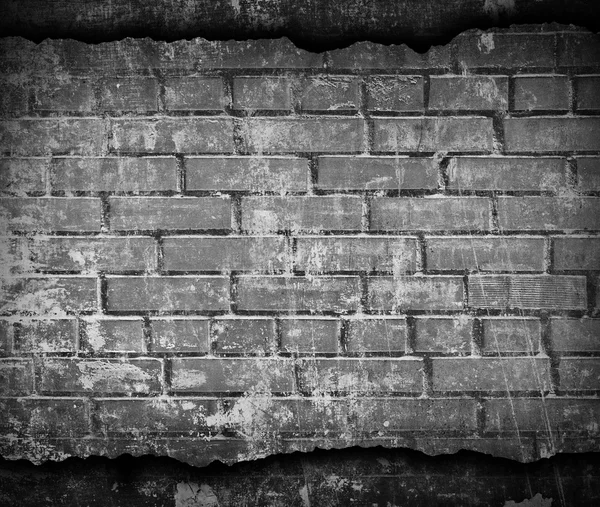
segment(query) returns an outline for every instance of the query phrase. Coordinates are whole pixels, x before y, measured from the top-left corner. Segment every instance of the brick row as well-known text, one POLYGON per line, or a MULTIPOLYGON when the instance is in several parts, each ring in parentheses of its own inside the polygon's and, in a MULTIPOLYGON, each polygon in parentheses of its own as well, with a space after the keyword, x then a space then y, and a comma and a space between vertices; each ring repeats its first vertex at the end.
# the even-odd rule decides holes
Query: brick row
MULTIPOLYGON (((51 41, 37 46, 24 41, 14 40, 6 42, 3 57, 13 70, 24 69, 53 57, 65 72, 75 75, 116 75, 137 73, 151 69, 159 69, 177 74, 190 70, 190 62, 202 62, 202 69, 266 69, 323 68, 323 55, 298 49, 290 41, 260 40, 238 41, 211 41, 199 40, 170 43, 141 40, 133 42, 116 41, 102 45, 87 45, 74 40, 51 41), (128 51, 122 50, 126 43, 128 51)), ((528 72, 557 67, 596 67, 600 64, 597 36, 588 31, 561 31, 533 32, 514 31, 492 32, 472 31, 459 35, 450 45, 434 47, 425 53, 418 53, 403 45, 384 45, 368 42, 357 43, 347 48, 329 51, 327 55, 328 67, 334 69, 451 69, 456 63, 465 68, 496 68, 519 69, 528 72), (457 52, 456 59, 451 56, 453 49, 457 52)))
MULTIPOLYGON (((14 89, 15 101, 6 104, 6 109, 14 113, 27 111, 28 107, 24 99, 18 101, 18 91, 24 96, 33 91, 34 98, 31 110, 35 112, 53 112, 96 113, 130 111, 135 112, 180 111, 222 111, 228 106, 231 99, 227 96, 223 79, 216 77, 166 77, 164 84, 164 106, 160 104, 160 87, 156 78, 131 76, 122 78, 109 78, 101 81, 99 94, 95 95, 93 81, 87 78, 73 78, 67 81, 41 84, 35 80, 14 89)), ((326 112, 357 111, 360 103, 360 78, 346 75, 333 75, 328 74, 310 78, 238 76, 233 79, 232 108, 237 109, 290 111, 296 103, 301 110, 326 112)), ((508 76, 480 76, 444 75, 431 77, 427 109, 456 111, 469 110, 509 110, 508 76)), ((377 112, 382 111, 409 112, 426 110, 422 75, 370 75, 365 78, 366 102, 367 110, 377 112)), ((539 74, 514 77, 513 111, 565 111, 569 109, 569 83, 566 75, 539 74)), ((576 98, 575 106, 577 111, 600 110, 597 88, 599 77, 595 75, 575 76, 576 98)))
MULTIPOLYGON (((31 434, 74 438, 86 436, 90 413, 94 413, 99 424, 97 431, 100 436, 180 435, 201 437, 219 433, 224 430, 244 432, 246 419, 239 415, 249 412, 258 415, 269 402, 267 398, 256 397, 251 405, 240 399, 226 398, 228 409, 219 408, 218 399, 189 397, 154 400, 115 397, 111 398, 97 398, 91 405, 83 398, 66 398, 6 399, 1 402, 0 426, 7 433, 25 437, 31 434), (42 413, 45 417, 33 417, 32 413, 42 413)), ((400 398, 392 399, 379 398, 333 399, 325 405, 314 398, 273 397, 268 407, 277 414, 288 414, 289 417, 273 417, 270 426, 273 431, 291 436, 337 435, 345 427, 347 418, 355 414, 365 414, 353 424, 356 432, 380 431, 382 435, 396 432, 451 431, 457 433, 470 433, 476 431, 479 412, 476 400, 447 398, 415 399, 400 398)), ((503 434, 535 432, 541 434, 591 434, 598 415, 598 404, 590 398, 534 398, 488 399, 483 400, 483 431, 487 434, 503 434)))
MULTIPOLYGON (((41 118, 3 121, 0 138, 0 152, 13 156, 80 155, 100 156, 108 153, 186 154, 203 153, 233 153, 234 147, 233 119, 221 117, 191 117, 169 118, 144 118, 113 119, 108 122, 99 118, 87 119, 67 119, 41 118)), ((240 139, 242 150, 248 153, 296 153, 301 152, 360 153, 367 149, 364 120, 356 117, 320 117, 297 119, 292 117, 264 118, 255 117, 241 120, 240 139)), ((373 151, 391 153, 436 152, 491 153, 494 147, 492 121, 489 117, 377 117, 373 119, 373 151)), ((594 116, 566 117, 551 117, 509 118, 503 120, 504 146, 507 153, 552 152, 597 152, 600 148, 600 119, 594 116)))
MULTIPOLYGON (((475 319, 464 315, 454 316, 417 316, 413 318, 414 334, 410 342, 406 320, 401 316, 353 316, 343 319, 331 317, 281 316, 277 322, 271 317, 217 317, 213 318, 184 316, 152 317, 149 322, 150 335, 146 334, 144 320, 140 317, 84 316, 79 327, 74 317, 5 317, 0 320, 0 356, 40 353, 56 353, 86 350, 95 353, 117 352, 146 353, 150 343, 152 352, 160 353, 171 352, 233 354, 270 354, 278 351, 317 354, 407 354, 414 353, 469 355, 479 347, 483 354, 535 354, 543 351, 541 321, 533 317, 487 317, 478 319, 481 331, 480 344, 475 344, 475 319), (342 328, 346 329, 342 343, 342 328)), ((551 317, 549 325, 549 347, 558 354, 599 353, 600 349, 597 338, 600 327, 600 319, 551 317)))
MULTIPOLYGON (((546 260, 546 238, 542 236, 424 236, 424 257, 418 239, 410 236, 338 236, 296 236, 292 242, 282 235, 250 236, 173 235, 162 238, 160 249, 161 268, 168 273, 211 272, 227 273, 236 271, 274 273, 294 270, 311 274, 354 272, 412 274, 424 268, 432 272, 454 271, 507 272, 511 273, 544 272, 546 260)), ((5 261, 19 273, 38 271, 93 273, 156 272, 158 265, 158 246, 155 238, 140 236, 119 237, 109 236, 72 236, 62 237, 38 235, 30 239, 20 237, 2 238, 6 244, 5 261)), ((600 264, 600 238, 592 236, 550 236, 552 270, 556 273, 567 271, 598 271, 600 264)))
MULTIPOLYGON (((170 390, 175 393, 198 394, 225 393, 291 393, 298 392, 311 396, 346 393, 378 396, 396 393, 422 394, 424 386, 423 360, 415 355, 396 358, 367 357, 359 358, 305 358, 295 359, 280 357, 231 358, 205 357, 184 357, 171 359, 170 390), (294 371, 298 376, 297 386, 294 371)), ((34 384, 37 393, 43 395, 69 395, 102 394, 114 396, 125 394, 159 394, 164 388, 163 359, 143 358, 115 359, 45 358, 34 367, 30 359, 0 359, 1 394, 4 398, 33 394, 34 384)), ((523 357, 435 357, 431 359, 431 390, 436 393, 464 393, 475 392, 504 393, 527 392, 542 394, 550 392, 550 360, 543 356, 523 357)), ((588 357, 567 357, 561 359, 558 368, 560 393, 597 392, 600 388, 600 359, 588 357)))
MULTIPOLYGON (((175 157, 113 157, 50 157, 0 158, 0 189, 4 194, 22 196, 32 193, 44 193, 48 183, 52 192, 179 192, 177 163, 175 157)), ((308 160, 291 156, 186 156, 184 160, 185 188, 188 192, 225 191, 289 193, 287 192, 308 192, 310 178, 308 160)), ((434 191, 440 187, 440 174, 437 159, 429 157, 324 155, 317 158, 315 188, 324 191, 394 190, 411 190, 434 191)), ((445 175, 447 189, 455 191, 494 191, 561 192, 567 185, 566 159, 560 157, 536 156, 457 156, 449 159, 445 175)), ((600 158, 592 156, 577 157, 577 189, 582 192, 594 192, 600 189, 600 158)))

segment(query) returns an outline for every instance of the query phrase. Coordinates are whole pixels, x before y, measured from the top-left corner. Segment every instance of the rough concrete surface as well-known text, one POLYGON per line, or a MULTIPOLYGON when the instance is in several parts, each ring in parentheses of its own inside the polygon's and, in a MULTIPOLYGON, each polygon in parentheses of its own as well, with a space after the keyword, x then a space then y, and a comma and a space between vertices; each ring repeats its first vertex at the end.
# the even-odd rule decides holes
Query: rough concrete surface
MULTIPOLYGON (((253 460, 280 453, 360 446, 408 447, 434 456, 467 449, 528 462, 562 453, 599 451, 600 373, 599 262, 600 202, 600 39, 586 30, 563 25, 533 25, 466 33, 421 55, 404 46, 363 43, 324 53, 302 51, 287 40, 158 42, 139 38, 95 45, 59 39, 36 44, 21 38, 4 38, 0 45, 2 80, 0 147, 2 294, 0 310, 0 450, 3 457, 40 463, 73 457, 161 454, 195 465, 253 460)), ((194 495, 207 493, 196 483, 194 495)))

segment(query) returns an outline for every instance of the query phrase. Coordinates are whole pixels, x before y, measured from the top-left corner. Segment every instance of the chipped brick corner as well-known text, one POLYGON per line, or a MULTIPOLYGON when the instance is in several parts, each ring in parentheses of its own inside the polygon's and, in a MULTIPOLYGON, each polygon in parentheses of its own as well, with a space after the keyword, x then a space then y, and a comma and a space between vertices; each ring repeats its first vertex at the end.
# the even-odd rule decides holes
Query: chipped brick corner
POLYGON ((3 457, 41 462, 75 456, 164 454, 197 465, 255 459, 276 453, 354 446, 410 447, 433 455, 470 449, 527 462, 562 452, 599 451, 600 438, 600 38, 586 31, 559 25, 537 25, 484 32, 470 31, 421 55, 404 47, 362 43, 320 55, 299 50, 286 40, 211 42, 199 39, 169 43, 138 39, 91 45, 64 39, 35 44, 15 37, 0 41, 2 79, 0 149, 2 295, 0 311, 0 450, 3 457))

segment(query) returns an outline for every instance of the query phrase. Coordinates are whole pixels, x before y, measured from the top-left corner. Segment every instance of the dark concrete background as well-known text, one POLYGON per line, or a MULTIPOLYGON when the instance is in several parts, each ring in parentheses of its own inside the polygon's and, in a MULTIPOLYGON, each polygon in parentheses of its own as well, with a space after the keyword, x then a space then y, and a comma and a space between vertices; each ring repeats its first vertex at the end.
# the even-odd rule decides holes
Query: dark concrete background
POLYGON ((137 459, 125 454, 114 460, 96 457, 86 459, 70 458, 60 463, 47 463, 38 467, 25 461, 9 462, 0 459, 0 505, 17 507, 94 506, 111 507, 222 507, 267 506, 276 507, 409 506, 490 506, 517 507, 600 506, 600 462, 597 454, 565 454, 527 464, 465 451, 452 455, 431 457, 416 451, 400 449, 362 449, 356 448, 271 457, 255 462, 239 463, 230 467, 217 462, 205 468, 195 468, 169 458, 148 456, 137 459))
POLYGON ((129 37, 147 37, 168 41, 198 37, 217 39, 273 38, 286 36, 304 49, 322 51, 364 40, 386 43, 406 43, 418 51, 425 51, 431 44, 443 44, 459 33, 470 28, 504 27, 513 24, 554 22, 579 25, 596 32, 600 30, 600 3, 596 0, 151 0, 3 0, 0 4, 0 33, 4 36, 19 35, 37 42, 47 38, 72 38, 91 43, 104 42, 129 37))

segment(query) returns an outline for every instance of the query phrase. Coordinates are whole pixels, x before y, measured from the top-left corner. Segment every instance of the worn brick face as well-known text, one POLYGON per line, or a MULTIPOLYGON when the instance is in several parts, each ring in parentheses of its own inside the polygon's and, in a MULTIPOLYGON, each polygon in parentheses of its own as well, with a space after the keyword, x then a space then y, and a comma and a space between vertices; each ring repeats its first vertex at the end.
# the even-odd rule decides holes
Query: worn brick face
POLYGON ((490 213, 489 202, 487 198, 472 197, 464 198, 437 198, 380 198, 373 198, 371 209, 371 229, 388 231, 405 230, 488 230, 490 213))
POLYGON ((553 75, 547 76, 519 76, 515 78, 514 87, 514 109, 518 111, 563 111, 569 109, 569 86, 567 76, 553 75))
POLYGON ((436 164, 432 159, 424 158, 392 157, 361 157, 325 156, 319 158, 318 176, 317 185, 319 189, 328 190, 371 190, 438 189, 438 169, 436 164))
POLYGON ((493 146, 492 129, 491 119, 478 117, 467 118, 425 117, 423 118, 374 118, 374 151, 395 153, 414 152, 460 151, 468 153, 475 152, 490 152, 493 146))
POLYGON ((0 449, 38 463, 71 455, 166 454, 197 465, 255 459, 274 453, 360 445, 412 446, 431 454, 469 448, 526 461, 547 457, 558 449, 595 451, 600 387, 600 116, 600 42, 597 36, 571 26, 522 26, 485 32, 469 31, 420 55, 405 46, 362 42, 321 54, 298 49, 288 40, 156 42, 145 38, 98 44, 51 40, 38 44, 15 38, 0 40, 0 66, 3 70, 0 116, 0 449))
POLYGON ((109 158, 56 158, 52 167, 52 189, 58 191, 103 191, 107 192, 162 191, 177 191, 177 180, 176 161, 174 157, 159 157, 121 158, 111 157, 109 158))

